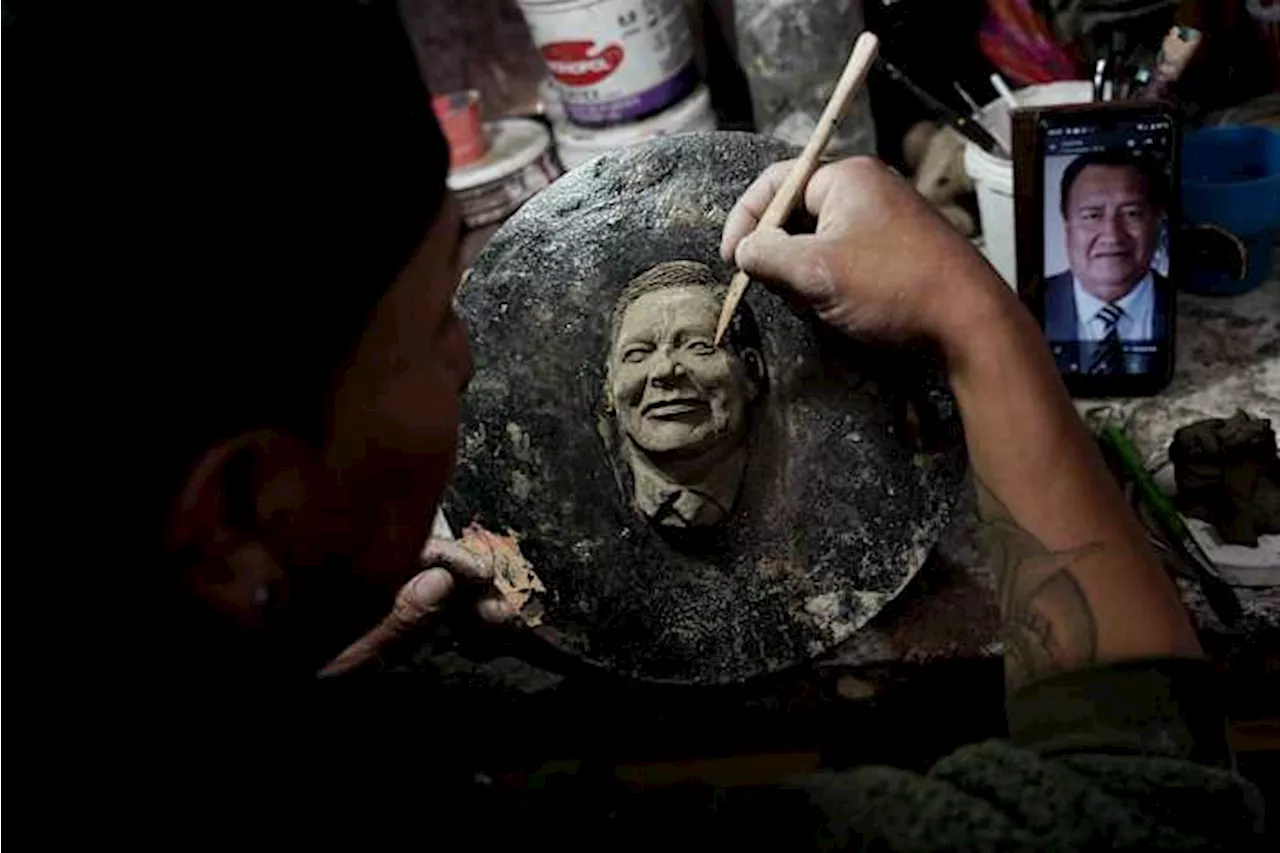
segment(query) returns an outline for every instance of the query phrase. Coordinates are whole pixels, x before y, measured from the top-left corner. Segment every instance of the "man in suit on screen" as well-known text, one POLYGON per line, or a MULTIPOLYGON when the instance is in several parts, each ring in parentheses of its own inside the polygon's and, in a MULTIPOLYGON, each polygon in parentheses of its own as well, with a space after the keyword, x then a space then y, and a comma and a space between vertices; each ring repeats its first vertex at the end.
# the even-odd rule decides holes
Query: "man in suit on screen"
POLYGON ((1159 176, 1128 152, 1103 151, 1081 155, 1068 165, 1061 179, 1060 206, 1069 268, 1047 279, 1044 304, 1045 330, 1061 369, 1103 375, 1146 372, 1154 365, 1156 340, 1163 334, 1169 307, 1168 280, 1151 267, 1159 240, 1164 213, 1159 176), (1131 346, 1136 343, 1149 343, 1149 347, 1131 346))

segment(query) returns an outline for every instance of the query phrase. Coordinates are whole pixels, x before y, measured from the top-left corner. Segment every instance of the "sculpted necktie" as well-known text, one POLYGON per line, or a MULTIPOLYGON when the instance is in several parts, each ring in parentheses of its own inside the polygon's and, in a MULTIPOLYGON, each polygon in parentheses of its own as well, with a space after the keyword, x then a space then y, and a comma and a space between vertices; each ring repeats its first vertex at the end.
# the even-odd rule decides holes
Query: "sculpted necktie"
POLYGON ((1124 315, 1124 311, 1115 304, 1107 304, 1096 313, 1095 317, 1103 322, 1105 331, 1096 349, 1089 370, 1089 374, 1106 375, 1124 372, 1124 353, 1117 327, 1119 321, 1124 315))
POLYGON ((677 488, 664 495, 659 505, 651 517, 654 522, 668 526, 685 528, 707 526, 717 523, 726 514, 726 510, 722 507, 708 494, 692 489, 677 488))

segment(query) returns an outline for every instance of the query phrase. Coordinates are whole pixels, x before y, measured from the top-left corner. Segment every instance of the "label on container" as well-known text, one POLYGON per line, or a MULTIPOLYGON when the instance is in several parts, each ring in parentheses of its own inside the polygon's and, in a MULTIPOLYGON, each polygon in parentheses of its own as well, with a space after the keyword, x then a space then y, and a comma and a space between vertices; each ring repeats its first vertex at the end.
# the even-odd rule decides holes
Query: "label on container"
POLYGON ((680 0, 518 0, 536 44, 560 92, 566 116, 577 124, 596 126, 638 120, 659 111, 685 97, 697 84, 691 35, 680 0))

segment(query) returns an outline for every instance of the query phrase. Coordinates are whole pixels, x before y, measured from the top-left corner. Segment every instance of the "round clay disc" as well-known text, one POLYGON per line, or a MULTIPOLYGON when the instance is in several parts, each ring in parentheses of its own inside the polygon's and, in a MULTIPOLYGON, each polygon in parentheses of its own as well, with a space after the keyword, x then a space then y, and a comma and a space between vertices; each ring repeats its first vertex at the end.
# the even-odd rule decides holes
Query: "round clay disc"
POLYGON ((499 538, 537 577, 522 586, 526 620, 556 647, 619 673, 666 682, 723 683, 783 668, 822 652, 858 630, 904 587, 926 558, 951 512, 963 480, 964 455, 954 404, 932 360, 916 351, 867 347, 839 338, 755 282, 745 300, 756 325, 764 375, 750 409, 742 477, 727 514, 711 525, 674 529, 644 516, 606 389, 615 303, 629 281, 662 261, 701 261, 725 284, 734 271, 718 257, 722 225, 735 200, 767 165, 794 154, 788 146, 750 134, 721 132, 674 136, 600 157, 573 171, 531 200, 494 235, 458 293, 459 312, 469 326, 476 371, 464 399, 457 474, 445 503, 453 529, 499 538))

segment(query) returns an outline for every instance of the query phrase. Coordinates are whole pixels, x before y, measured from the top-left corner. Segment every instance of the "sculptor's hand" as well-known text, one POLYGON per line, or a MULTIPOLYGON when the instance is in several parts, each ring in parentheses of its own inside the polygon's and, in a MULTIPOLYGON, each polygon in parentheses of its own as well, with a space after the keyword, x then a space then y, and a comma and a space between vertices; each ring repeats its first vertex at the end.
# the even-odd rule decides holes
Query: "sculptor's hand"
POLYGON ((491 561, 468 551, 452 540, 432 538, 422 554, 422 564, 428 567, 405 584, 398 593, 391 613, 377 626, 356 641, 326 665, 319 674, 326 677, 348 672, 372 660, 397 641, 422 627, 441 610, 459 582, 471 584, 484 592, 475 604, 480 619, 495 624, 503 624, 511 618, 511 612, 492 588, 495 570, 491 561))
POLYGON ((720 254, 759 281, 790 292, 812 307, 823 321, 847 334, 894 340, 920 335, 940 339, 954 332, 991 296, 1007 299, 1002 282, 980 256, 906 182, 875 159, 858 156, 818 168, 807 186, 803 206, 818 219, 815 234, 793 236, 777 228, 751 232, 791 167, 792 160, 772 165, 749 187, 727 216, 720 254))

